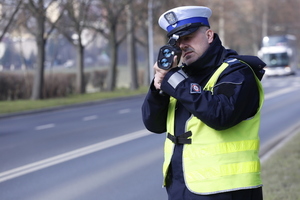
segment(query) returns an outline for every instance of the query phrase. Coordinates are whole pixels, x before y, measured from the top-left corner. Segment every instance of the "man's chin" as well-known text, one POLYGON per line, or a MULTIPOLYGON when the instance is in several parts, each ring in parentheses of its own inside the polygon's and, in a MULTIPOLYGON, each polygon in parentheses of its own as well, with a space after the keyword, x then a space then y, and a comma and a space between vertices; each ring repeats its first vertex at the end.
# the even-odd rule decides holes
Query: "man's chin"
POLYGON ((191 58, 186 58, 188 59, 184 59, 183 62, 184 63, 187 65, 188 65, 192 64, 195 60, 191 58))

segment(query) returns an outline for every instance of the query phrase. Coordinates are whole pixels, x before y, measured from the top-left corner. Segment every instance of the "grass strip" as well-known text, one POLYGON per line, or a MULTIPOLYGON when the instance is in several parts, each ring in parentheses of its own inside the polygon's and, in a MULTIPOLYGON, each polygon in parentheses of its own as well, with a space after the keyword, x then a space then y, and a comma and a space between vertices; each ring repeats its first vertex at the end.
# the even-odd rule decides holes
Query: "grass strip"
POLYGON ((264 186, 263 188, 264 196, 264 200, 300 200, 300 144, 300 133, 298 133, 289 141, 285 145, 279 149, 267 160, 262 164, 262 177, 264 186))
POLYGON ((83 94, 71 95, 67 97, 62 98, 58 98, 39 100, 26 100, 4 101, 0 101, 0 114, 6 114, 20 112, 24 111, 35 110, 44 108, 48 108, 60 106, 70 105, 80 103, 95 101, 101 100, 110 99, 121 97, 127 97, 146 93, 148 89, 148 87, 141 87, 137 90, 123 89, 118 89, 114 91, 110 92, 102 92, 83 94))

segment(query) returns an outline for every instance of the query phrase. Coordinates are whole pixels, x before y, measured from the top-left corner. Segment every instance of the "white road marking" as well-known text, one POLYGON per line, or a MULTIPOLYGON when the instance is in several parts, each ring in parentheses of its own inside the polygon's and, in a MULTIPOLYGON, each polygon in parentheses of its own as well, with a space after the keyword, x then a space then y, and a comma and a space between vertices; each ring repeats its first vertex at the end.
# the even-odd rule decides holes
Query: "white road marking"
POLYGON ((291 84, 295 87, 300 87, 300 81, 298 82, 294 82, 291 84))
POLYGON ((36 171, 55 165, 61 163, 77 158, 83 156, 99 151, 105 149, 130 141, 150 135, 151 133, 145 129, 138 131, 114 138, 85 147, 62 154, 42 160, 16 168, 0 173, 0 183, 20 176, 36 171))
POLYGON ((119 113, 120 114, 125 114, 130 112, 132 110, 128 109, 122 109, 124 110, 120 110, 119 113))
POLYGON ((287 88, 286 88, 279 90, 276 91, 271 93, 265 94, 265 100, 273 98, 283 94, 291 92, 300 89, 298 88, 292 87, 294 88, 289 87, 287 88))
POLYGON ((93 115, 91 116, 87 116, 83 118, 83 121, 88 121, 97 119, 99 117, 97 115, 93 115))
POLYGON ((51 124, 40 125, 40 126, 35 127, 35 130, 42 130, 51 128, 55 127, 55 124, 51 123, 51 124))

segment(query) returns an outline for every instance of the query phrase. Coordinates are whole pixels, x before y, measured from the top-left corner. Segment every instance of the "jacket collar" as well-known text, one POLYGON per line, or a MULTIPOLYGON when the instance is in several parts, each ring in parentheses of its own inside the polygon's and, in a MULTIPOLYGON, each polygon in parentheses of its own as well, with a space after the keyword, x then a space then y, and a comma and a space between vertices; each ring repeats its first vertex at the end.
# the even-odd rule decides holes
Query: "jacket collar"
POLYGON ((203 55, 197 60, 189 65, 185 66, 184 68, 187 74, 191 76, 193 76, 199 74, 205 74, 209 75, 213 72, 220 66, 227 56, 232 55, 237 55, 236 51, 231 50, 227 50, 223 47, 218 35, 215 32, 213 42, 211 43, 209 47, 203 55))

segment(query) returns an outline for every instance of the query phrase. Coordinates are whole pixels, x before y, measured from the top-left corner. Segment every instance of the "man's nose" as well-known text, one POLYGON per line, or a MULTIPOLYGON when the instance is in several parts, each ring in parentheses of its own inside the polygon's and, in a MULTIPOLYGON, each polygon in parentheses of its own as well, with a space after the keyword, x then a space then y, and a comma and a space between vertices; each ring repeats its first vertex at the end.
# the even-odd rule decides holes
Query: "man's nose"
POLYGON ((189 47, 187 45, 182 42, 179 43, 179 48, 183 51, 184 51, 189 47))

